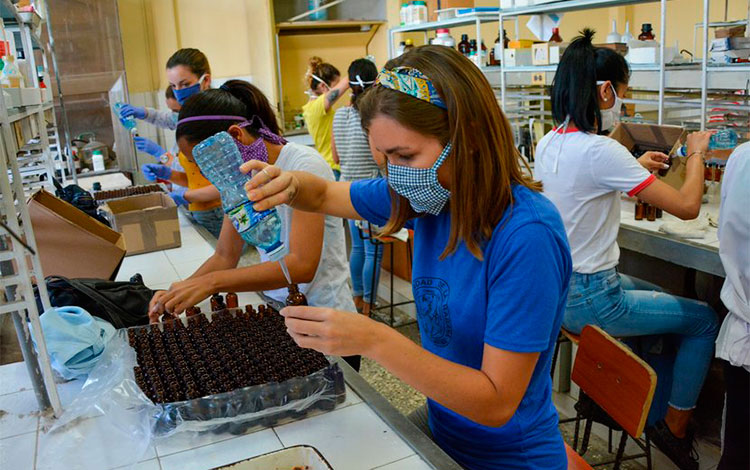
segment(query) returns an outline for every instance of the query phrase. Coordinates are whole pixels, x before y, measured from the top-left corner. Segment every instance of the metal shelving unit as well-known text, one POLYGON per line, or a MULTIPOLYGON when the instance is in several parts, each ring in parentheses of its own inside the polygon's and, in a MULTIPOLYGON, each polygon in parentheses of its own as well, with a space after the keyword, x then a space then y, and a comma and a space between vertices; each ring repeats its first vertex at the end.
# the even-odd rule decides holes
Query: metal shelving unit
POLYGON ((388 48, 389 56, 393 57, 395 53, 395 34, 411 32, 424 32, 425 45, 428 41, 428 32, 445 28, 475 25, 476 31, 476 36, 479 43, 481 36, 481 24, 485 23, 498 21, 496 13, 476 13, 478 14, 464 15, 440 21, 436 21, 411 25, 406 25, 390 29, 388 37, 388 48))
MULTIPOLYGON (((709 100, 708 96, 709 90, 720 92, 735 91, 741 89, 750 90, 750 64, 740 64, 716 65, 708 63, 708 29, 713 26, 717 27, 724 26, 724 23, 708 23, 709 0, 703 1, 703 53, 700 61, 685 65, 666 65, 664 56, 666 31, 666 0, 645 0, 652 3, 657 1, 661 4, 660 61, 655 64, 631 64, 632 74, 630 84, 631 90, 658 93, 658 98, 653 100, 627 100, 626 102, 655 105, 658 113, 657 123, 662 124, 665 120, 667 108, 676 108, 699 109, 700 128, 705 129, 708 113, 709 100), (695 90, 700 91, 701 97, 698 101, 666 97, 667 90, 676 90, 678 94, 682 91, 695 90)), ((557 65, 543 66, 507 67, 501 61, 501 66, 484 69, 492 85, 500 87, 501 103, 505 110, 509 96, 507 92, 509 87, 521 87, 530 85, 532 73, 545 72, 544 85, 550 86, 557 65)), ((572 0, 501 10, 499 17, 499 25, 505 21, 527 15, 614 7, 638 3, 645 3, 631 0, 572 0)), ((750 103, 746 99, 744 104, 720 104, 735 111, 750 112, 750 103)), ((726 25, 746 24, 746 21, 726 22, 726 25)), ((536 100, 544 98, 537 95, 536 100)))
MULTIPOLYGON (((51 408, 55 416, 60 416, 62 409, 53 376, 49 356, 40 323, 33 283, 37 284, 40 299, 44 310, 50 309, 50 304, 32 226, 26 203, 26 191, 31 188, 23 183, 29 175, 47 174, 49 183, 54 170, 49 144, 45 113, 51 109, 51 104, 31 106, 11 115, 6 105, 4 98, 0 92, 0 134, 3 140, 0 149, 0 251, 0 314, 11 314, 23 355, 38 402, 40 410, 51 408), (18 157, 17 132, 22 133, 23 129, 14 128, 26 121, 31 129, 34 123, 39 133, 39 144, 32 144, 29 148, 38 147, 39 153, 18 157), (28 171, 24 173, 20 170, 19 163, 24 164, 28 171), (31 330, 35 334, 32 340, 31 330)), ((25 55, 36 74, 36 65, 33 58, 34 34, 30 27, 22 22, 13 5, 7 0, 0 0, 0 11, 3 22, 12 21, 18 26, 25 55)), ((37 36, 36 43, 41 44, 37 36)))

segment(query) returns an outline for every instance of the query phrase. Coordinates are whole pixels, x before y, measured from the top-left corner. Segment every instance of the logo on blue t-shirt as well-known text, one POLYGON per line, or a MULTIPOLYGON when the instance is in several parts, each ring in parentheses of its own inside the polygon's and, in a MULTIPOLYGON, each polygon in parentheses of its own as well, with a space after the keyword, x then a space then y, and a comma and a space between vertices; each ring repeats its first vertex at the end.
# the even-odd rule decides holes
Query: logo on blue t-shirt
POLYGON ((419 321, 420 330, 423 335, 427 335, 435 346, 444 347, 449 344, 452 336, 452 327, 448 304, 450 287, 443 279, 423 277, 415 280, 413 285, 419 321))

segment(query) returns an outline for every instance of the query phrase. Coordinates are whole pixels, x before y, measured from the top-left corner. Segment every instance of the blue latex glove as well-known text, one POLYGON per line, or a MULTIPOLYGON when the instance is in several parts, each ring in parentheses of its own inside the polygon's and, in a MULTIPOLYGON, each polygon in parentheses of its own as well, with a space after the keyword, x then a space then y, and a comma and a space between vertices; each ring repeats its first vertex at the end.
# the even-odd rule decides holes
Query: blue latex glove
POLYGON ((169 180, 172 174, 172 170, 170 167, 160 164, 143 164, 142 167, 142 171, 146 179, 150 181, 155 181, 158 179, 169 180))
POLYGON ((159 145, 155 142, 151 140, 144 137, 136 136, 134 139, 135 145, 138 150, 149 154, 158 159, 160 157, 166 153, 166 150, 159 145))
POLYGON ((182 187, 176 187, 178 188, 169 193, 170 196, 173 200, 178 206, 183 205, 188 207, 189 203, 184 196, 188 188, 182 187))
POLYGON ((119 112, 120 118, 124 119, 132 116, 138 119, 144 119, 146 116, 146 112, 145 108, 141 107, 134 106, 129 104, 126 104, 121 107, 119 112))

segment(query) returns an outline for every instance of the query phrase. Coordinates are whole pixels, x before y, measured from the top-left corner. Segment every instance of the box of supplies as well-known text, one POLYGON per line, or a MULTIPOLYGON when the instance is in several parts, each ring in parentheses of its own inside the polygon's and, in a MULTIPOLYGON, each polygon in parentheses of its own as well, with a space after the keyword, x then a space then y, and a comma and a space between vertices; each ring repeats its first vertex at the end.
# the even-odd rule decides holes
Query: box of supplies
POLYGON ((657 151, 663 152, 671 157, 670 167, 665 174, 658 177, 677 189, 681 187, 684 181, 686 169, 684 159, 675 157, 676 152, 684 142, 687 134, 684 128, 677 126, 671 126, 647 124, 619 123, 609 136, 625 146, 630 152, 657 151))
POLYGON ((70 204, 41 189, 30 196, 27 203, 44 276, 56 275, 71 278, 86 278, 115 279, 125 253, 125 245, 123 236, 70 204))
POLYGON ((549 64, 559 64, 563 54, 569 43, 556 43, 550 45, 549 50, 549 64))
POLYGON ((532 65, 532 49, 504 49, 504 58, 506 67, 527 66, 532 65))
POLYGON ((110 200, 105 203, 102 208, 114 229, 123 235, 128 256, 177 247, 181 246, 180 230, 177 212, 177 207, 171 197, 161 192, 146 194, 110 200))
POLYGON ((532 61, 533 65, 550 65, 550 43, 539 43, 532 45, 532 61))

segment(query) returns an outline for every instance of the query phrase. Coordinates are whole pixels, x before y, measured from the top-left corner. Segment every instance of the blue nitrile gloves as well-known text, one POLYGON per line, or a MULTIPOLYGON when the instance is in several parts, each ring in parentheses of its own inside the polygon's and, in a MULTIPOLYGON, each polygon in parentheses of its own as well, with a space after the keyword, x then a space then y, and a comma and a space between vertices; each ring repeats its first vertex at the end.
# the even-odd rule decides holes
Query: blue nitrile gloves
POLYGON ((119 112, 120 118, 124 119, 132 116, 137 119, 145 119, 146 115, 146 111, 145 108, 141 107, 134 106, 129 104, 126 104, 121 107, 119 112))
POLYGON ((136 148, 140 151, 151 155, 157 159, 166 153, 166 150, 159 145, 155 142, 151 140, 144 137, 136 136, 134 140, 136 148))
POLYGON ((170 167, 160 164, 145 164, 141 167, 144 175, 147 180, 152 181, 157 181, 157 179, 169 180, 172 174, 172 170, 170 167))
POLYGON ((182 187, 178 187, 168 194, 179 207, 181 205, 188 206, 190 202, 186 200, 184 196, 188 188, 182 187))

